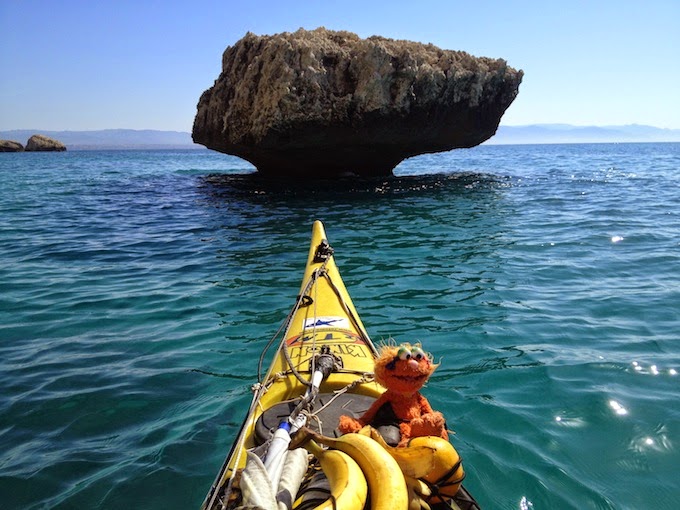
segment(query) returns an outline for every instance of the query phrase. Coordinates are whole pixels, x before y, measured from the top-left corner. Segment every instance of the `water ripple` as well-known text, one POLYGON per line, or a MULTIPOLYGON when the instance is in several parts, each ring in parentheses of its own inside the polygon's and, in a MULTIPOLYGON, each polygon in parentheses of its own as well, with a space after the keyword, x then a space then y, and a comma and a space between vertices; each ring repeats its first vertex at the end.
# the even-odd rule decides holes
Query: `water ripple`
POLYGON ((0 398, 0 487, 6 508, 128 508, 143 500, 148 508, 198 508, 249 405, 259 352, 279 326, 298 291, 312 220, 324 219, 345 281, 373 338, 422 342, 441 364, 424 390, 433 406, 445 413, 468 474, 466 485, 486 508, 648 508, 671 509, 679 496, 676 480, 680 354, 677 345, 680 270, 678 188, 679 144, 488 146, 407 160, 397 168, 396 177, 365 182, 294 183, 259 179, 243 161, 204 151, 99 152, 5 155, 0 160, 3 187, 0 193, 0 381, 4 390, 0 398))

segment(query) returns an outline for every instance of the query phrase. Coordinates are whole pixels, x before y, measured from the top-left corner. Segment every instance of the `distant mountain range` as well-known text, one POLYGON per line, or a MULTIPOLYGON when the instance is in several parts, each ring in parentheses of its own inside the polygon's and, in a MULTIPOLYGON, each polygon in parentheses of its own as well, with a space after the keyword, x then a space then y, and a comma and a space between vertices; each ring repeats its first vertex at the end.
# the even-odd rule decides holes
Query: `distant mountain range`
MULTIPOLYGON (((564 124, 538 124, 522 126, 500 126, 496 134, 485 144, 543 144, 566 143, 620 143, 643 142, 680 142, 680 129, 664 129, 642 125, 610 126, 576 126, 564 124)), ((0 131, 0 139, 17 141, 25 145, 28 138, 34 134, 42 134, 60 141, 66 145, 69 150, 110 149, 203 149, 203 145, 193 144, 190 132, 150 130, 112 129, 89 131, 54 131, 35 129, 33 130, 20 130, 0 131)))
POLYGON ((68 150, 136 149, 167 149, 180 148, 185 149, 189 148, 204 149, 202 145, 194 144, 190 133, 176 131, 113 129, 86 131, 54 131, 34 129, 32 130, 22 130, 0 131, 0 139, 13 140, 25 145, 29 137, 35 134, 42 134, 60 141, 66 145, 68 150))
POLYGON ((565 143, 620 143, 643 142, 680 142, 680 129, 663 129, 644 125, 604 126, 576 126, 565 124, 536 124, 538 125, 514 126, 500 126, 495 136, 490 139, 486 144, 542 144, 565 143))

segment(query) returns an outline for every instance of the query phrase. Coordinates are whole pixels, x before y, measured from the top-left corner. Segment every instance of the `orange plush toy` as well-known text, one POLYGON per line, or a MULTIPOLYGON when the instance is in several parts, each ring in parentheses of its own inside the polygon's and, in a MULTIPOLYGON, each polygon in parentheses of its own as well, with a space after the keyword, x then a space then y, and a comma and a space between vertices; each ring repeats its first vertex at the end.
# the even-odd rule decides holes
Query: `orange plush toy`
POLYGON ((448 439, 444 417, 441 413, 433 410, 426 398, 418 393, 438 365, 433 363, 431 355, 425 353, 419 345, 403 344, 399 347, 392 345, 384 346, 375 362, 375 381, 387 389, 358 420, 345 415, 340 417, 339 430, 343 433, 356 432, 366 425, 370 424, 384 405, 389 404, 399 423, 401 438, 397 446, 405 446, 411 437, 426 436, 438 436, 448 439))

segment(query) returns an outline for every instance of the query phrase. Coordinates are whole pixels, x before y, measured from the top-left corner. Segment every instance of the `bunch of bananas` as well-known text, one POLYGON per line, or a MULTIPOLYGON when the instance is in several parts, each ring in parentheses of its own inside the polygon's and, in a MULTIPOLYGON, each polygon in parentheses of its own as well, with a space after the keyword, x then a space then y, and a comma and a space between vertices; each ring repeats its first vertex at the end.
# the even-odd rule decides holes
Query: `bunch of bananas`
POLYGON ((326 437, 306 428, 299 430, 289 448, 304 447, 317 458, 330 484, 331 496, 314 510, 363 510, 370 494, 370 510, 430 510, 430 505, 452 497, 457 492, 464 475, 459 456, 451 444, 440 437, 431 436, 412 438, 407 447, 392 447, 387 445, 377 430, 367 426, 358 433, 350 433, 337 438, 326 437), (319 446, 324 444, 328 449, 319 446))

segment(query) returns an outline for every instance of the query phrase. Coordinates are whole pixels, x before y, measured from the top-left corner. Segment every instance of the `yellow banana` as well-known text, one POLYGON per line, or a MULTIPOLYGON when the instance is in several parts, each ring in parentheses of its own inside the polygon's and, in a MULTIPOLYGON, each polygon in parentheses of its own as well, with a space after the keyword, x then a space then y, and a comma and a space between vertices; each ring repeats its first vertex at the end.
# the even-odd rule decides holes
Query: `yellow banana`
POLYGON ((374 428, 367 426, 362 431, 367 428, 371 438, 383 447, 397 462, 405 477, 418 478, 422 478, 429 474, 434 468, 436 448, 426 444, 422 444, 404 447, 393 447, 387 444, 381 434, 374 428))
POLYGON ((325 450, 314 441, 310 440, 303 446, 318 459, 322 469, 330 484, 331 497, 322 504, 316 507, 315 510, 359 510, 363 509, 367 499, 368 489, 366 479, 359 465, 347 454, 339 450, 325 450))
POLYGON ((432 510, 426 499, 431 495, 431 491, 427 484, 421 479, 405 476, 406 485, 408 490, 409 502, 408 510, 432 510))
POLYGON ((413 437, 409 442, 407 448, 414 446, 427 446, 435 449, 434 460, 434 466, 431 472, 422 478, 431 489, 431 495, 426 499, 432 503, 438 503, 445 499, 450 499, 457 493, 461 483, 465 476, 460 457, 451 443, 443 438, 436 436, 413 437))
POLYGON ((343 435, 339 438, 329 438, 304 427, 296 434, 291 444, 291 449, 303 445, 311 439, 315 441, 345 453, 354 459, 362 470, 367 482, 370 494, 371 510, 399 510, 408 508, 408 493, 405 481, 398 464, 388 452, 372 439, 364 435, 352 433, 343 435))
POLYGON ((358 431, 356 433, 369 437, 371 437, 372 432, 370 432, 374 429, 370 425, 366 425, 358 431))

